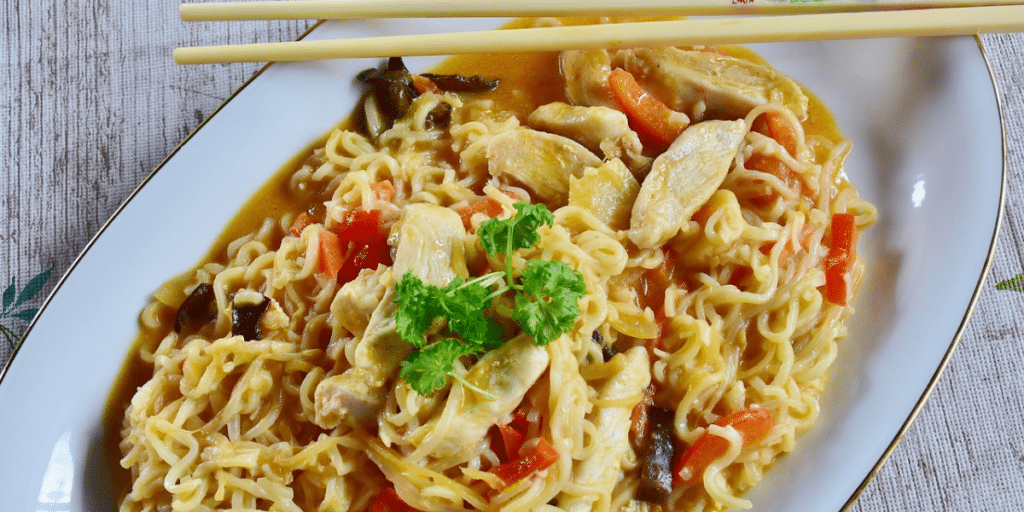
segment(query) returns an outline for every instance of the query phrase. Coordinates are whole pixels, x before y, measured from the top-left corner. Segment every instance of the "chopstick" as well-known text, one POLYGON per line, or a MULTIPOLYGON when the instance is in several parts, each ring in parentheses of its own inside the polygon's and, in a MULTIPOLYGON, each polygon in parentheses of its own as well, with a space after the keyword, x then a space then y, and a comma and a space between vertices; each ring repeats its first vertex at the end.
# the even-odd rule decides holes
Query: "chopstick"
POLYGON ((902 36, 909 37, 967 35, 1024 30, 1024 5, 936 8, 912 10, 695 19, 448 33, 444 34, 408 35, 312 41, 301 41, 177 48, 173 59, 179 64, 193 64, 282 61, 302 61, 347 58, 542 51, 580 49, 748 43, 869 38, 902 36))
POLYGON ((749 14, 787 14, 866 11, 948 7, 1019 4, 1022 0, 824 0, 802 1, 740 0, 646 0, 642 3, 619 0, 517 0, 510 2, 490 2, 486 0, 446 0, 441 9, 437 0, 282 0, 243 2, 239 1, 180 4, 179 15, 183 21, 225 21, 240 20, 397 18, 408 17, 528 17, 555 16, 683 16, 749 14))

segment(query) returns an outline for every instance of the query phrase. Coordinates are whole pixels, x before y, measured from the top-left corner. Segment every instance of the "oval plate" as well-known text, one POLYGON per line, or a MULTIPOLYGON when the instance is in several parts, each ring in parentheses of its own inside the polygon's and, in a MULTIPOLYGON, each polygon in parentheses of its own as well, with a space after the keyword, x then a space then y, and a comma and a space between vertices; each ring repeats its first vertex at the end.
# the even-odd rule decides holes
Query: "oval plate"
MULTIPOLYGON (((1002 132, 994 86, 982 52, 975 38, 814 42, 752 46, 761 56, 820 95, 855 146, 845 168, 865 198, 879 206, 879 222, 861 238, 869 270, 856 304, 857 311, 823 399, 821 420, 749 495, 758 511, 827 511, 844 509, 882 462, 918 410, 948 358, 969 316, 990 260, 1001 213, 1004 177, 1002 132)), ((246 199, 283 164, 350 113, 360 92, 351 78, 361 70, 379 65, 379 60, 350 60, 270 65, 234 95, 147 178, 90 243, 47 300, 0 380, 0 493, 11 510, 115 511, 103 421, 106 399, 136 335, 138 315, 152 293, 165 279, 194 267, 246 199)), ((337 22, 318 25, 307 37, 317 39, 496 27, 498 19, 337 22)), ((407 58, 410 69, 423 69, 438 59, 407 58)))

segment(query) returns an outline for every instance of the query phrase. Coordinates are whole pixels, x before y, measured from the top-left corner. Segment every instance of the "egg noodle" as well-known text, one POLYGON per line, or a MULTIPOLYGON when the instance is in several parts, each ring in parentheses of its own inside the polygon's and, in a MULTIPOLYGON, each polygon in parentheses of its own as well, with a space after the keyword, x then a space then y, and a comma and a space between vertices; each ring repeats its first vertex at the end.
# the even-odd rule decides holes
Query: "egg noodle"
MULTIPOLYGON (((224 256, 164 285, 141 315, 143 338, 157 340, 140 354, 153 375, 136 391, 124 415, 121 465, 131 471, 131 486, 119 507, 123 511, 363 511, 387 489, 418 510, 718 510, 750 508, 743 496, 818 418, 821 393, 852 307, 828 300, 828 270, 834 214, 852 214, 859 229, 875 221, 875 209, 860 198, 841 170, 850 142, 804 132, 808 114, 800 89, 775 86, 766 97, 729 120, 707 98, 688 106, 689 131, 717 119, 735 123, 737 147, 725 160, 728 171, 663 242, 638 244, 647 213, 635 207, 661 164, 645 139, 642 153, 626 148, 636 133, 596 149, 552 193, 530 175, 507 174, 495 169, 500 134, 561 137, 497 107, 491 99, 447 92, 423 92, 406 114, 375 137, 356 127, 337 128, 289 179, 290 194, 309 199, 315 222, 297 226, 297 213, 267 219, 258 229, 229 243, 224 256), (493 214, 467 208, 482 201, 498 206, 492 216, 511 218, 519 201, 547 204, 555 220, 539 229, 540 242, 511 256, 514 276, 533 258, 565 262, 581 276, 587 288, 572 328, 542 348, 515 330, 510 297, 497 297, 489 314, 512 331, 511 340, 486 355, 461 357, 453 370, 484 388, 505 386, 489 399, 452 378, 436 393, 420 395, 386 363, 378 403, 338 413, 326 387, 391 356, 362 343, 389 303, 402 272, 440 261, 450 274, 466 279, 506 266, 505 256, 484 252, 475 233, 493 214), (630 429, 645 399, 672 412, 673 464, 703 435, 717 437, 727 445, 689 484, 674 483, 666 500, 638 500, 644 454, 643 439, 630 429), (322 270, 324 232, 336 232, 351 211, 377 211, 394 260, 364 270, 344 285, 322 270), (557 460, 509 484, 490 470, 517 455, 504 453, 496 430, 519 415, 525 454, 542 439, 557 452, 557 460), (172 327, 175 312, 199 285, 209 285, 216 313, 206 324, 190 329, 172 327), (259 320, 261 335, 252 339, 233 333, 233 309, 243 295, 256 293, 269 300, 259 320), (459 220, 440 255, 401 256, 422 230, 438 230, 459 220), (742 428, 719 421, 735 412, 770 411, 770 427, 759 441, 746 440, 742 428), (418 204, 440 220, 412 228, 410 217, 418 204), (791 171, 781 175, 750 164, 767 155, 791 171), (429 118, 441 103, 450 105, 450 122, 439 124, 429 118), (769 118, 790 135, 782 141, 760 124, 769 118)), ((507 158, 554 163, 528 142, 525 156, 513 145, 507 158)), ((845 277, 852 291, 864 270, 855 254, 845 277)), ((698 49, 725 65, 764 66, 698 49)), ((535 170, 547 176, 568 172, 556 167, 535 170)), ((375 390, 340 389, 342 398, 375 390)), ((503 81, 500 88, 529 86, 503 81)))

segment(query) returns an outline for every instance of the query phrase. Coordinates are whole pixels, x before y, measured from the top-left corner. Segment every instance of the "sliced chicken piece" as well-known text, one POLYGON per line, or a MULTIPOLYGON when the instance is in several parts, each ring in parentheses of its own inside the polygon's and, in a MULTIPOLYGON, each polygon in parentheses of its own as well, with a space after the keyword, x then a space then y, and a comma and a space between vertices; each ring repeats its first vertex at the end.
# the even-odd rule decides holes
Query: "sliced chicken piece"
POLYGON ((743 120, 731 121, 706 121, 692 125, 681 134, 666 151, 655 159, 650 174, 645 178, 632 209, 628 237, 640 248, 658 248, 678 233, 680 229, 690 218, 713 194, 724 181, 748 128, 743 120))
MULTIPOLYGON (((445 431, 445 435, 429 454, 436 458, 452 457, 465 450, 472 449, 498 420, 513 412, 523 399, 526 393, 548 367, 550 357, 546 348, 536 345, 530 336, 523 334, 486 353, 463 377, 472 384, 494 395, 495 399, 485 397, 469 389, 465 390, 465 398, 451 421, 453 425, 445 431)), ((422 440, 428 437, 447 414, 444 410, 439 410, 427 423, 413 434, 416 439, 422 440)))
POLYGON ((438 286, 445 286, 456 277, 467 278, 466 250, 467 234, 460 216, 449 208, 427 203, 413 203, 404 207, 399 229, 393 268, 395 279, 400 279, 407 271, 411 271, 426 283, 438 286))
POLYGON ((533 128, 567 137, 578 142, 596 154, 603 154, 605 159, 620 158, 631 170, 639 170, 649 166, 651 158, 641 155, 643 148, 637 133, 630 129, 626 115, 618 110, 601 106, 590 107, 569 105, 561 102, 555 102, 540 106, 528 116, 527 123, 533 128))
POLYGON ((619 159, 612 159, 595 168, 586 168, 581 178, 570 177, 569 204, 583 208, 615 230, 624 230, 629 228, 630 212, 641 186, 633 175, 619 159))
MULTIPOLYGON (((385 399, 385 385, 411 350, 411 346, 397 335, 395 320, 397 309, 393 284, 387 287, 376 308, 372 312, 361 337, 357 337, 351 368, 341 374, 329 377, 320 382, 315 391, 316 411, 316 423, 323 428, 333 428, 344 422, 353 426, 366 424, 378 413, 385 399)), ((409 270, 427 284, 445 286, 456 277, 467 277, 465 250, 467 235, 460 216, 449 208, 423 203, 406 205, 400 221, 395 259, 390 281, 397 281, 409 270)))
POLYGON ((566 83, 566 97, 573 105, 590 106, 602 106, 617 108, 617 104, 608 84, 608 78, 611 71, 611 57, 607 50, 570 50, 562 51, 559 55, 559 66, 560 72, 566 83))
POLYGON ((742 119, 754 107, 774 100, 787 106, 801 120, 807 117, 808 99, 798 84, 790 78, 768 67, 746 60, 715 53, 667 47, 669 48, 640 48, 617 51, 613 57, 614 66, 621 67, 635 76, 647 90, 671 108, 688 114, 696 120, 707 119, 742 119))
MULTIPOLYGON (((597 431, 593 442, 600 444, 593 456, 574 462, 572 481, 576 484, 575 489, 597 488, 608 497, 613 490, 629 448, 629 434, 632 410, 639 402, 651 379, 649 358, 645 347, 635 347, 614 357, 621 358, 622 370, 607 379, 597 391, 598 399, 611 402, 630 401, 606 407, 596 406, 588 415, 587 419, 592 422, 597 431)), ((592 510, 602 496, 594 494, 577 495, 564 491, 558 498, 559 507, 568 512, 583 512, 592 510)))
POLYGON ((565 204, 567 200, 570 176, 580 176, 585 168, 599 166, 602 160, 581 144, 566 137, 530 129, 517 129, 498 134, 491 139, 487 147, 488 169, 491 175, 501 179, 511 179, 527 188, 537 198, 553 206, 552 210, 565 204))
POLYGON ((331 303, 330 312, 342 327, 355 336, 362 336, 369 322, 370 317, 379 305, 385 293, 386 288, 381 279, 383 273, 389 273, 384 266, 377 269, 364 269, 352 280, 342 286, 331 303))

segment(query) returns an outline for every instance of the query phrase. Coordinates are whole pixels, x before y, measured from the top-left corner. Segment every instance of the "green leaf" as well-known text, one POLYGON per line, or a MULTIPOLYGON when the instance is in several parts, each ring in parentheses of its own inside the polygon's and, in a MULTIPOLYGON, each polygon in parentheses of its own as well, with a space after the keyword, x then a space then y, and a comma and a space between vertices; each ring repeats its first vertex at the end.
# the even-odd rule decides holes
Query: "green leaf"
POLYGON ((31 279, 22 290, 18 297, 15 307, 32 299, 41 291, 48 280, 53 269, 52 265, 50 268, 40 273, 31 279))
POLYGON ((413 351, 406 361, 401 362, 400 377, 404 379, 409 385, 421 395, 428 395, 446 386, 448 375, 454 375, 455 362, 463 356, 476 354, 482 351, 482 347, 465 343, 453 338, 445 338, 425 348, 413 351))
POLYGON ((427 342, 425 334, 441 311, 436 300, 436 287, 427 285, 418 277, 410 272, 406 272, 396 285, 396 301, 399 305, 396 315, 396 330, 401 338, 418 348, 425 346, 427 342))
POLYGON ((481 223, 477 233, 483 247, 488 254, 508 253, 517 249, 532 247, 539 242, 540 236, 537 231, 541 225, 553 226, 554 217, 544 204, 531 205, 525 202, 518 202, 513 205, 517 210, 516 215, 508 219, 493 218, 481 223))
POLYGON ((1020 274, 1015 277, 999 282, 996 286, 996 290, 1005 290, 1024 291, 1024 274, 1020 274))
POLYGON ((29 308, 17 312, 13 316, 27 323, 32 321, 39 309, 33 308, 29 308))
POLYGON ((522 277, 523 293, 516 296, 513 317, 518 321, 525 331, 533 337, 536 344, 544 346, 568 331, 580 313, 578 301, 586 292, 586 287, 581 275, 564 262, 535 259, 528 262, 522 277))
POLYGON ((3 311, 7 311, 11 305, 15 297, 16 292, 15 283, 15 276, 12 276, 10 284, 5 290, 3 294, 3 311))
POLYGON ((457 277, 437 294, 442 314, 448 321, 448 328, 462 337, 465 341, 491 348, 500 347, 505 330, 495 321, 484 314, 491 305, 492 298, 508 289, 501 286, 498 291, 492 289, 494 282, 501 279, 503 272, 489 274, 466 282, 457 277))

